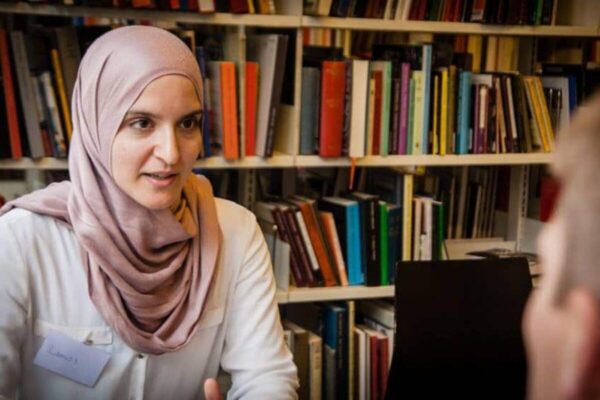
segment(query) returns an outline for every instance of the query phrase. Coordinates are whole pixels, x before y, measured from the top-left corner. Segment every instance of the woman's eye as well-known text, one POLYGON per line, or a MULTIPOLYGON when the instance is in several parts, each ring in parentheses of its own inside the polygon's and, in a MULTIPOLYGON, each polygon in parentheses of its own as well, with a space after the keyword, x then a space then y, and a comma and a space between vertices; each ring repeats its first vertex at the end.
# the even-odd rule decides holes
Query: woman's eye
POLYGON ((152 126, 152 122, 148 119, 135 119, 137 120, 132 121, 130 125, 134 128, 144 130, 150 129, 152 126))
POLYGON ((190 130, 195 129, 200 126, 200 118, 198 117, 191 117, 193 118, 188 118, 182 121, 180 125, 182 129, 190 130))

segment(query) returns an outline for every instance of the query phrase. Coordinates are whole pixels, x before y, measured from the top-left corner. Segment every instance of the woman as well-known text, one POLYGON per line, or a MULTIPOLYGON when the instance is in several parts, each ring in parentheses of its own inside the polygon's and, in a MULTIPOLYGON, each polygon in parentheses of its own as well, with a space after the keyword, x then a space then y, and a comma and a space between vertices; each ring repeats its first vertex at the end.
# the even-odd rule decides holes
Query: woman
POLYGON ((129 398, 212 398, 219 392, 213 379, 221 367, 232 376, 231 398, 296 398, 297 372, 285 345, 274 296, 274 286, 268 252, 253 214, 233 203, 213 197, 208 180, 190 173, 201 148, 202 83, 195 57, 177 37, 159 28, 135 26, 116 29, 99 38, 88 50, 80 66, 72 101, 74 132, 69 155, 70 182, 59 183, 6 204, 0 211, 0 366, 0 396, 28 398, 118 399, 129 398))

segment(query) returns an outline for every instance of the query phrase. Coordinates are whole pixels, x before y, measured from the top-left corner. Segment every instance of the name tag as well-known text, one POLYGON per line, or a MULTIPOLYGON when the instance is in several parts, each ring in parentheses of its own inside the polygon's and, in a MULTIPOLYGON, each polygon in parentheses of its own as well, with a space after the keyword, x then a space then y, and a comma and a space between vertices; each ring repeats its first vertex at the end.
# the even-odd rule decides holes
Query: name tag
POLYGON ((110 354, 106 352, 81 343, 67 336, 55 331, 50 331, 33 361, 34 364, 54 372, 74 381, 92 388, 96 383, 100 375, 110 358, 110 354))

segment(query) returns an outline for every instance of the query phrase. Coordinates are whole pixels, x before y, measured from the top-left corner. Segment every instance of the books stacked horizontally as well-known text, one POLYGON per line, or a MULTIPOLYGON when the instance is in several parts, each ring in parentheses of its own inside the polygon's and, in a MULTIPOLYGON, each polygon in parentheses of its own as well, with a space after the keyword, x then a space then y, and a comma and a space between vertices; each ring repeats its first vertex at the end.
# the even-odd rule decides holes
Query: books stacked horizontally
POLYGON ((342 48, 305 46, 304 54, 300 150, 301 154, 318 154, 323 157, 405 154, 473 154, 551 152, 553 148, 557 129, 569 120, 569 102, 573 100, 567 77, 549 79, 545 76, 524 76, 516 72, 473 72, 473 57, 471 53, 454 52, 451 46, 437 43, 418 45, 373 45, 371 60, 342 58, 342 48))
POLYGON ((368 18, 406 21, 411 20, 455 22, 474 22, 495 24, 544 25, 554 24, 558 0, 524 0, 520 1, 468 0, 384 0, 362 1, 326 0, 304 0, 304 13, 311 15, 339 17, 368 18))
POLYGON ((283 310, 286 339, 298 368, 300 382, 299 399, 305 399, 383 399, 393 352, 395 327, 394 308, 392 303, 380 300, 370 300, 358 302, 350 301, 345 302, 294 304, 288 306, 283 310))

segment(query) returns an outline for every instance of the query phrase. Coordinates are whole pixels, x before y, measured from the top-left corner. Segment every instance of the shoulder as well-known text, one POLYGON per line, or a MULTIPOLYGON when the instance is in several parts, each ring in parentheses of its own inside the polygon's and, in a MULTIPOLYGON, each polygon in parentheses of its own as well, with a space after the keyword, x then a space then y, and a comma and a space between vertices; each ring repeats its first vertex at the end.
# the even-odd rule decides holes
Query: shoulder
POLYGON ((72 231, 67 226, 61 223, 55 218, 46 215, 38 214, 22 208, 15 208, 0 217, 0 227, 10 229, 11 231, 22 232, 31 232, 42 233, 48 230, 57 229, 68 231, 72 231))
POLYGON ((232 201, 220 198, 215 198, 218 219, 222 230, 225 235, 229 233, 239 233, 243 231, 252 232, 256 222, 256 218, 252 212, 246 208, 232 201))

